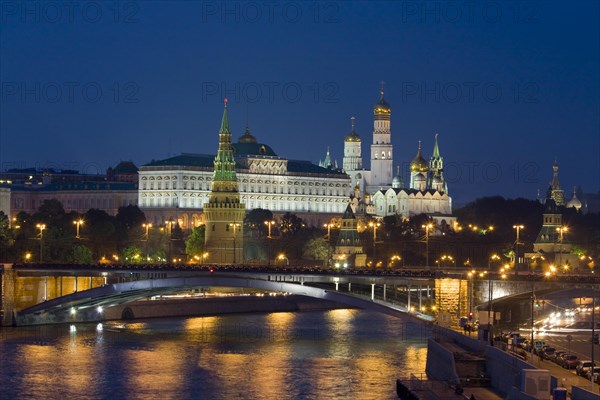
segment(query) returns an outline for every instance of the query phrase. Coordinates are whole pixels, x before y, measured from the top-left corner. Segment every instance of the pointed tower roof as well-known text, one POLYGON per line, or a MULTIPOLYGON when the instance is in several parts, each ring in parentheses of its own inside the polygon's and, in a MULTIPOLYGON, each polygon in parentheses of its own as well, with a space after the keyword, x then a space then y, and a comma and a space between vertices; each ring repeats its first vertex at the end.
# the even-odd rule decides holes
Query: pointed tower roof
POLYGON ((220 133, 226 133, 231 134, 230 127, 229 128, 228 113, 227 106, 228 100, 226 97, 224 100, 224 109, 220 131, 220 133))
POLYGON ((326 156, 322 164, 322 166, 326 168, 334 166, 332 165, 330 154, 330 149, 328 145, 327 149, 326 156))
POLYGON ((349 203, 342 217, 343 221, 345 219, 355 219, 355 215, 353 211, 350 203, 349 203))
POLYGON ((560 189, 560 185, 558 177, 558 172, 559 168, 556 158, 555 161, 552 168, 553 168, 553 176, 551 184, 552 188, 552 189, 557 190, 555 189, 560 189))
POLYGON ((439 148, 438 143, 438 135, 437 130, 434 136, 434 147, 433 151, 432 158, 439 158, 440 156, 439 148))

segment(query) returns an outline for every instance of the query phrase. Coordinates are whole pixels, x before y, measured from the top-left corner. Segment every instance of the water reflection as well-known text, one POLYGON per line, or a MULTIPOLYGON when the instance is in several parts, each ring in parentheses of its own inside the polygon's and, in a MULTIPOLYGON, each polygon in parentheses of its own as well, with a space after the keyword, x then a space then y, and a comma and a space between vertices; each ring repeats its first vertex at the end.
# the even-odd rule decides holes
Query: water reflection
POLYGON ((194 399, 271 398, 284 399, 311 398, 353 398, 378 399, 395 398, 395 379, 411 372, 420 373, 424 371, 427 345, 418 330, 404 329, 402 321, 379 314, 353 310, 335 310, 326 312, 251 314, 199 318, 150 320, 132 323, 108 322, 97 332, 97 324, 79 324, 72 334, 66 325, 49 341, 41 331, 33 335, 27 330, 14 330, 10 339, 0 340, 0 353, 4 359, 0 366, 0 386, 3 390, 2 397, 35 399, 62 398, 194 399), (46 345, 34 345, 38 341, 46 345))

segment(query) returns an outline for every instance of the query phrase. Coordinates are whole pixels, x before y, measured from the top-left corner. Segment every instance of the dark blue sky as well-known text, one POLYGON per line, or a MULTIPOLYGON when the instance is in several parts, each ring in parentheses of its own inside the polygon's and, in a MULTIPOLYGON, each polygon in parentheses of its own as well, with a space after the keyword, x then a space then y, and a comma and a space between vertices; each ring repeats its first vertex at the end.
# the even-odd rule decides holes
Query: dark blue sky
POLYGON ((350 132, 350 116, 356 116, 358 133, 363 137, 363 158, 368 165, 372 128, 372 106, 378 99, 379 81, 386 81, 386 98, 392 106, 392 137, 395 163, 403 166, 404 175, 421 139, 426 157, 431 154, 434 132, 438 130, 451 194, 458 204, 487 194, 534 198, 538 189, 545 190, 551 177, 551 164, 558 157, 562 185, 569 194, 573 185, 581 185, 586 192, 597 192, 600 185, 599 2, 480 2, 391 2, 305 3, 121 1, 116 9, 113 2, 30 2, 2 1, 0 11, 1 120, 0 157, 2 168, 48 166, 96 171, 128 159, 140 164, 182 152, 215 153, 224 95, 229 98, 231 124, 236 137, 243 133, 247 115, 253 134, 284 157, 318 161, 330 145, 333 157, 341 164, 344 136, 350 132))

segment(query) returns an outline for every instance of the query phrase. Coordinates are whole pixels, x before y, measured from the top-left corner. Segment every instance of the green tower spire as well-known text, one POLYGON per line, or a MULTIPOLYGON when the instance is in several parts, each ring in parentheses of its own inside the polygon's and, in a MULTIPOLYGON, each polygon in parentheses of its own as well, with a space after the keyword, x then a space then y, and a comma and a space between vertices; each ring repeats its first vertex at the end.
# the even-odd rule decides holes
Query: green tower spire
POLYGON ((435 136, 435 137, 433 153, 432 157, 435 158, 439 158, 440 156, 438 142, 438 134, 436 131, 435 136))
POLYGON ((224 109, 221 126, 219 133, 219 146, 217 154, 214 161, 214 171, 212 181, 212 192, 237 192, 237 179, 235 169, 235 162, 232 144, 232 134, 229 127, 227 103, 227 99, 224 99, 224 109))

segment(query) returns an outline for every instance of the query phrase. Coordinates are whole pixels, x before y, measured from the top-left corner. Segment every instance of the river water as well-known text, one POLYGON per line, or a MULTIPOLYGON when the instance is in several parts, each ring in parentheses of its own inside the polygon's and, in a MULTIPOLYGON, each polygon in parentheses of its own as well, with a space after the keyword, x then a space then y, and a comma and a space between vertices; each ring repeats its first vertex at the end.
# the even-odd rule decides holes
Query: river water
POLYGON ((156 319, 142 321, 18 328, 0 328, 0 399, 285 399, 395 399, 395 379, 413 373, 422 374, 425 368, 427 331, 422 326, 384 315, 357 310, 333 310, 327 311, 295 313, 242 314, 211 317, 156 319))

